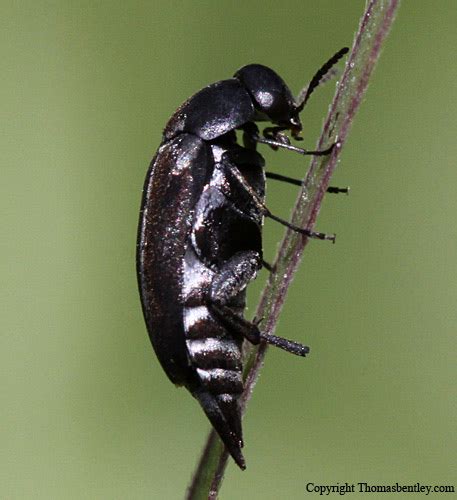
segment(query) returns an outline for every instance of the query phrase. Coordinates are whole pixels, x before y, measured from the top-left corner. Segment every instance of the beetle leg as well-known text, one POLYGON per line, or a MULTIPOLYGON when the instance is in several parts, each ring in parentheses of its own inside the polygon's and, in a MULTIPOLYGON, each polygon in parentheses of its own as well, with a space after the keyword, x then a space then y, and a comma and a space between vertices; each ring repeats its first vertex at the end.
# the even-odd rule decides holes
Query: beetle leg
POLYGON ((312 231, 308 229, 299 227, 279 217, 274 215, 270 211, 264 215, 276 221, 294 231, 304 235, 305 236, 312 238, 332 241, 334 244, 336 240, 336 234, 329 234, 318 232, 312 231))
POLYGON ((255 277, 258 270, 262 265, 259 253, 251 250, 238 252, 224 263, 212 281, 209 295, 209 299, 212 304, 225 304, 229 303, 231 299, 235 298, 255 277))
POLYGON ((257 142, 255 139, 259 134, 259 130, 257 125, 253 122, 249 122, 240 127, 243 132, 243 143, 245 148, 250 149, 256 150, 257 142))
MULTIPOLYGON (((303 186, 303 180, 293 178, 279 174, 271 172, 265 172, 265 176, 272 179, 288 183, 299 186, 303 186)), ((328 194, 329 193, 337 194, 342 193, 349 194, 350 188, 348 187, 342 188, 333 186, 329 186, 327 189, 328 194)))
MULTIPOLYGON (((262 133, 264 138, 280 142, 284 144, 291 145, 290 140, 287 135, 282 132, 288 129, 285 127, 276 126, 274 127, 266 127, 262 133)), ((271 146, 272 150, 277 150, 279 146, 271 146)))
POLYGON ((269 178, 280 181, 299 186, 303 186, 303 180, 299 179, 297 179, 267 171, 265 174, 266 177, 269 178))
POLYGON ((268 272, 273 273, 274 271, 274 267, 270 264, 264 260, 262 260, 262 267, 266 269, 268 272))
POLYGON ((309 348, 299 343, 270 334, 264 333, 260 331, 257 324, 248 321, 239 315, 228 305, 247 285, 255 276, 259 265, 259 256, 257 252, 251 251, 246 251, 237 253, 222 266, 220 271, 214 278, 211 284, 208 308, 215 314, 234 331, 241 335, 254 345, 256 345, 263 341, 276 346, 293 354, 304 356, 309 352, 309 348))
POLYGON ((334 186, 330 186, 327 188, 327 192, 330 193, 336 194, 343 193, 347 195, 349 195, 350 189, 350 187, 348 186, 344 188, 342 188, 334 186))
POLYGON ((238 181, 249 193, 257 206, 264 216, 268 217, 276 221, 294 231, 302 234, 308 237, 323 240, 331 240, 334 244, 336 237, 334 234, 327 234, 319 232, 316 232, 306 228, 301 228, 279 217, 272 214, 248 183, 244 179, 236 165, 227 161, 226 162, 232 174, 238 181))
MULTIPOLYGON (((270 145, 273 149, 284 148, 298 153, 304 155, 325 156, 330 154, 337 143, 333 143, 329 148, 322 150, 308 150, 291 145, 288 140, 285 140, 283 134, 278 138, 281 140, 275 140, 275 135, 273 138, 267 137, 260 137, 259 130, 256 124, 252 122, 249 122, 240 127, 244 132, 243 139, 245 147, 249 149, 255 149, 255 143, 260 143, 270 145)), ((266 132, 266 136, 269 136, 272 131, 276 131, 285 130, 280 127, 268 127, 263 131, 266 132)))
POLYGON ((280 348, 290 353, 305 357, 309 352, 309 347, 299 343, 280 337, 270 334, 265 333, 260 331, 256 324, 250 322, 241 317, 237 314, 229 307, 224 305, 215 304, 211 306, 211 310, 224 322, 235 331, 240 334, 252 344, 257 345, 262 341, 280 348))
POLYGON ((253 137, 256 142, 269 145, 273 147, 286 149, 297 152, 303 155, 325 156, 330 155, 333 149, 337 143, 333 143, 329 148, 322 150, 308 150, 301 148, 288 144, 282 142, 269 139, 263 138, 257 135, 253 137))

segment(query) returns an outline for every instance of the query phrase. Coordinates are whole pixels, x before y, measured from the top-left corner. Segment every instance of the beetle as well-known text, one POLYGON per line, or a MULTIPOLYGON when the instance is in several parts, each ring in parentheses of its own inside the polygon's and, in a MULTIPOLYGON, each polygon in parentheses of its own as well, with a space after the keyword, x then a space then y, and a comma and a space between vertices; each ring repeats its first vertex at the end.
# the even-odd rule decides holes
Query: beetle
POLYGON ((302 127, 299 115, 312 92, 333 66, 349 49, 343 48, 322 66, 296 101, 282 78, 270 68, 256 63, 244 66, 231 78, 208 85, 183 103, 171 117, 165 127, 161 144, 148 169, 142 196, 137 244, 137 275, 144 318, 153 348, 166 374, 174 384, 186 387, 198 401, 231 455, 241 469, 246 467, 241 449, 243 445, 240 400, 243 389, 241 345, 244 339, 255 345, 265 341, 296 355, 305 356, 310 348, 298 343, 262 332, 256 323, 243 318, 247 286, 261 268, 272 269, 262 258, 262 228, 264 217, 269 217, 292 229, 309 237, 334 240, 334 236, 300 228, 272 214, 264 204, 266 176, 299 185, 301 181, 264 171, 265 161, 257 151, 257 143, 265 143, 274 149, 284 148, 312 155, 329 155, 334 145, 323 151, 309 151, 293 146, 284 132, 290 131, 292 138, 299 140, 302 127), (272 122, 261 135, 255 122, 272 122), (243 132, 243 146, 237 141, 236 129, 243 132))

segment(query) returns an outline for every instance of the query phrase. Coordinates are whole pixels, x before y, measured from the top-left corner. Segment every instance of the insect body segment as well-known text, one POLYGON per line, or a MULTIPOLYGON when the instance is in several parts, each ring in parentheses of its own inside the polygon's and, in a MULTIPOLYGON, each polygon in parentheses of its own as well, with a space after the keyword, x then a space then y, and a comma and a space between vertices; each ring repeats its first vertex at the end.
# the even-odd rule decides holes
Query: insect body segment
POLYGON ((244 319, 246 288, 263 266, 262 237, 263 219, 267 216, 309 237, 326 238, 323 234, 296 227, 271 214, 264 204, 265 194, 264 159, 255 149, 260 138, 254 121, 268 120, 274 124, 265 134, 287 147, 282 135, 284 130, 290 130, 295 137, 301 129, 299 114, 303 103, 295 103, 289 90, 280 77, 270 69, 260 65, 249 65, 238 71, 234 78, 218 82, 203 89, 183 104, 171 118, 165 128, 162 143, 149 168, 144 187, 138 234, 137 255, 138 280, 143 311, 150 339, 163 368, 173 383, 186 386, 200 404, 237 464, 244 469, 240 400, 243 390, 241 346, 244 339, 254 344, 265 341, 299 356, 307 355, 308 348, 300 344, 260 331, 257 325, 244 319), (237 143, 235 129, 244 130, 244 147, 237 143))

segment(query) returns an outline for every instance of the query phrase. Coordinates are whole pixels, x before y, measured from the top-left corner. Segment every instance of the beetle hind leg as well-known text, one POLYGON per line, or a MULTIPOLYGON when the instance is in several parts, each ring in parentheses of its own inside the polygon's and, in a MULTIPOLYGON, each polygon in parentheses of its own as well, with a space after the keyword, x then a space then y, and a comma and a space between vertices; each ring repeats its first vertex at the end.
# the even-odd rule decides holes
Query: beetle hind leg
POLYGON ((210 308, 216 315, 232 329, 241 335, 254 345, 257 345, 263 341, 280 348, 292 354, 304 357, 308 354, 310 350, 308 346, 271 334, 261 332, 256 324, 248 321, 237 314, 228 306, 215 304, 210 307, 210 308))
POLYGON ((269 212, 265 215, 275 221, 292 230, 310 238, 318 239, 323 240, 327 240, 332 241, 334 244, 336 240, 336 234, 330 234, 313 231, 309 229, 305 228, 301 228, 269 212))
POLYGON ((299 356, 305 356, 309 351, 308 347, 296 342, 259 331, 257 324, 248 321, 234 311, 228 304, 238 296, 255 276, 262 262, 258 253, 253 251, 238 252, 225 263, 223 267, 213 280, 209 297, 208 308, 222 323, 226 324, 229 329, 245 338, 255 346, 263 341, 299 356))
POLYGON ((225 304, 236 297, 256 276, 257 272, 262 266, 262 262, 259 253, 253 250, 247 250, 238 252, 222 265, 218 273, 213 279, 209 298, 210 303, 225 304))

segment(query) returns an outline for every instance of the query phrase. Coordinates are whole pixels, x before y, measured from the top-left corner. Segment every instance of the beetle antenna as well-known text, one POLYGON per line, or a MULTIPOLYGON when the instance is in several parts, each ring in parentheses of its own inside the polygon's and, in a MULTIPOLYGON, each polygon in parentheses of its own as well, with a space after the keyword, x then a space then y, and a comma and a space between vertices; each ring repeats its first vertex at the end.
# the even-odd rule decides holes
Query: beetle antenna
MULTIPOLYGON (((331 80, 339 74, 339 72, 337 68, 333 67, 322 77, 318 85, 319 86, 320 86, 326 83, 331 80)), ((307 93, 309 86, 309 84, 302 88, 297 96, 296 101, 296 103, 303 103, 305 96, 307 93)))
POLYGON ((311 80, 303 96, 300 95, 297 100, 297 107, 298 113, 302 111, 307 101, 314 90, 319 84, 323 78, 327 75, 333 66, 349 51, 349 47, 345 47, 340 50, 327 61, 316 73, 311 80))

